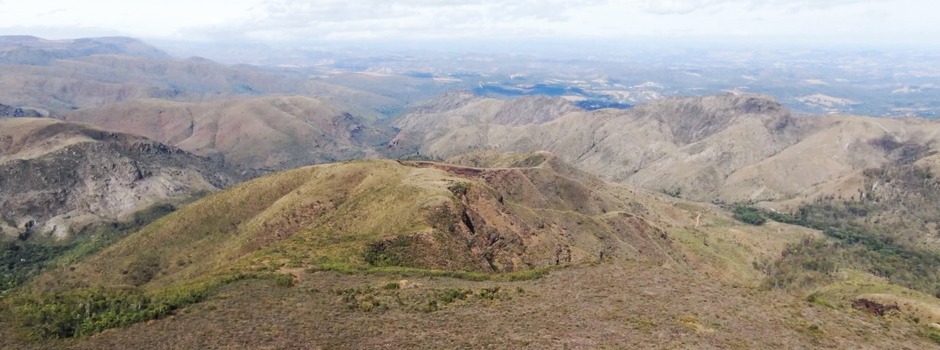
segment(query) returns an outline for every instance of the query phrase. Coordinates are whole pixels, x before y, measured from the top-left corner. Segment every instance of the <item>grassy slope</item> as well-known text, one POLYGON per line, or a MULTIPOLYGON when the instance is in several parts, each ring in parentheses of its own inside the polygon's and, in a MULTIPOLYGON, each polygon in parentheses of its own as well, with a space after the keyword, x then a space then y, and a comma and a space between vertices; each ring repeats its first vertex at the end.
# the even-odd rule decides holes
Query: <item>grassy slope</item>
POLYGON ((558 258, 558 247, 571 249, 559 262, 594 261, 604 257, 657 263, 702 271, 714 277, 754 281, 761 277, 750 268, 753 255, 766 255, 788 242, 797 241, 809 231, 789 227, 752 229, 732 222, 710 206, 688 203, 608 184, 566 167, 543 154, 515 163, 536 167, 495 169, 491 171, 414 163, 411 167, 391 161, 361 161, 295 169, 251 181, 196 202, 164 218, 86 260, 41 276, 35 285, 42 291, 101 285, 112 286, 140 285, 149 290, 235 271, 263 271, 330 266, 370 267, 367 250, 378 241, 388 243, 393 265, 473 271, 513 270, 552 265, 558 258), (478 231, 472 233, 459 221, 462 209, 478 231), (471 190, 465 194, 454 194, 453 184, 466 184, 471 190), (399 251, 394 251, 396 241, 404 243, 399 251))

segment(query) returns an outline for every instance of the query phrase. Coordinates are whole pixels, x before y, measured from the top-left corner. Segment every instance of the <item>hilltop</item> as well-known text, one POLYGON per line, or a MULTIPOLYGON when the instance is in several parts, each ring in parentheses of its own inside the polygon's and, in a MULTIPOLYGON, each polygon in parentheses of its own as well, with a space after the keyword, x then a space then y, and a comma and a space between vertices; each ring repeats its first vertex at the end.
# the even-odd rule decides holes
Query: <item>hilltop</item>
POLYGON ((188 205, 71 268, 65 276, 55 272, 39 279, 39 284, 54 282, 65 286, 124 285, 166 286, 209 275, 233 271, 274 267, 311 268, 330 264, 360 268, 390 266, 458 271, 509 272, 610 258, 675 264, 681 257, 673 239, 667 235, 661 207, 668 204, 644 194, 612 186, 562 164, 548 154, 521 157, 512 168, 476 168, 426 162, 358 161, 301 168, 269 175, 236 186, 188 205))

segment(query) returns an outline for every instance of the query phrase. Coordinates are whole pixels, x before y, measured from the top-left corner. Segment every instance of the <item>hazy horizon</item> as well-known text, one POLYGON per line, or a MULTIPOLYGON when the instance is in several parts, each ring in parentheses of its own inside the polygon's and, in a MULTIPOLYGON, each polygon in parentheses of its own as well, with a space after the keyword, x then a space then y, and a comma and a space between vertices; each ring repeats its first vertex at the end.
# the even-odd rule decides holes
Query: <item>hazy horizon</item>
POLYGON ((425 0, 365 2, 280 0, 276 1, 230 0, 115 3, 104 0, 78 2, 54 1, 15 2, 0 0, 0 11, 8 15, 0 29, 0 35, 31 35, 49 39, 62 39, 96 36, 128 36, 167 46, 307 46, 316 48, 355 47, 443 50, 477 49, 510 52, 533 48, 564 50, 573 42, 585 42, 586 47, 613 48, 630 45, 700 47, 707 45, 852 49, 892 48, 932 50, 940 49, 940 24, 923 15, 940 11, 940 3, 914 0, 888 1, 840 0, 836 1, 726 0, 614 1, 591 0, 573 1, 447 1, 425 0))

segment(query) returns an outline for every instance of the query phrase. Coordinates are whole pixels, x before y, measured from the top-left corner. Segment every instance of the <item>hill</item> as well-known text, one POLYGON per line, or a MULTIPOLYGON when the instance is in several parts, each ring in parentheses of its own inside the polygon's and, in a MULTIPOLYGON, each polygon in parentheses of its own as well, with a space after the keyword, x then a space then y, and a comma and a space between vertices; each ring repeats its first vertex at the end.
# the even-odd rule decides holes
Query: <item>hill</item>
POLYGON ((268 96, 228 99, 214 102, 194 103, 178 102, 156 99, 143 99, 119 103, 97 108, 90 108, 61 113, 65 120, 87 123, 110 129, 141 135, 201 155, 223 159, 226 165, 239 169, 286 169, 305 165, 376 156, 381 148, 393 135, 393 130, 378 124, 376 119, 352 114, 328 100, 297 96, 268 96))
POLYGON ((217 164, 179 149, 136 136, 99 129, 87 125, 64 122, 52 119, 16 118, 0 120, 0 226, 5 236, 53 236, 64 239, 88 224, 124 220, 134 213, 154 204, 190 197, 217 190, 233 183, 236 178, 221 170, 217 164))
POLYGON ((235 269, 262 269, 269 266, 303 268, 336 265, 359 268, 391 266, 458 271, 511 272, 555 265, 560 263, 592 261, 604 257, 665 263, 678 257, 654 210, 630 201, 630 191, 613 188, 599 180, 585 183, 559 174, 546 154, 523 158, 521 167, 484 169, 425 162, 359 161, 295 169, 256 179, 188 205, 70 269, 68 275, 53 278, 58 285, 135 285, 164 286, 235 269))

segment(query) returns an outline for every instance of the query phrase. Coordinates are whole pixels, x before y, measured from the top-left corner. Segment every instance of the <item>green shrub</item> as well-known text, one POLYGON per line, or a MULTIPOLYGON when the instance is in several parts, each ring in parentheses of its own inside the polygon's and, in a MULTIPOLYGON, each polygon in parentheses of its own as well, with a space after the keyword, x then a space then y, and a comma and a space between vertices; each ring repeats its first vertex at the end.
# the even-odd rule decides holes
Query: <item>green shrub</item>
POLYGON ((292 276, 281 274, 231 274, 206 281, 184 285, 173 286, 154 293, 146 293, 138 288, 89 288, 35 295, 21 296, 12 301, 14 315, 19 326, 25 328, 30 336, 36 338, 62 338, 79 337, 97 333, 107 329, 163 317, 179 309, 205 300, 220 286, 248 278, 271 279, 278 285, 286 286, 293 283, 292 276))
POLYGON ((927 338, 933 341, 938 344, 940 344, 940 331, 932 330, 928 330, 926 333, 927 338))
POLYGON ((456 182, 448 186, 448 190, 449 190, 455 195, 461 196, 465 196, 468 192, 472 186, 470 182, 459 181, 461 182, 456 182))
POLYGON ((89 335, 111 328, 118 327, 142 321, 162 317, 180 307, 200 301, 205 298, 207 290, 199 287, 192 289, 177 289, 158 296, 148 296, 135 289, 111 290, 99 288, 74 290, 20 300, 14 311, 21 326, 26 327, 30 336, 37 338, 65 338, 89 335))
POLYGON ((467 296, 473 294, 471 290, 467 289, 462 289, 457 288, 453 289, 447 289, 442 292, 438 296, 438 298, 442 303, 447 304, 452 303, 458 300, 463 300, 467 298, 467 296))
POLYGON ((486 288, 482 289, 478 292, 478 296, 484 299, 493 300, 498 298, 498 294, 501 288, 499 287, 492 287, 490 288, 486 288))
POLYGON ((886 278, 893 283, 928 293, 940 292, 940 252, 902 244, 895 236, 891 227, 869 223, 866 219, 881 209, 868 202, 819 202, 802 206, 793 214, 771 212, 743 206, 736 206, 734 210, 737 218, 739 212, 747 214, 757 211, 758 215, 780 222, 821 230, 831 241, 817 240, 799 242, 787 247, 778 261, 771 263, 763 263, 754 265, 768 274, 768 285, 786 288, 802 288, 825 283, 831 279, 830 273, 841 266, 865 271, 886 278))
POLYGON ((286 274, 274 274, 273 278, 277 286, 286 287, 290 287, 294 285, 294 278, 292 275, 286 274))
POLYGON ((762 225, 766 222, 766 218, 764 216, 761 211, 753 207, 744 205, 736 205, 733 209, 733 217, 737 220, 749 224, 758 226, 762 225))

